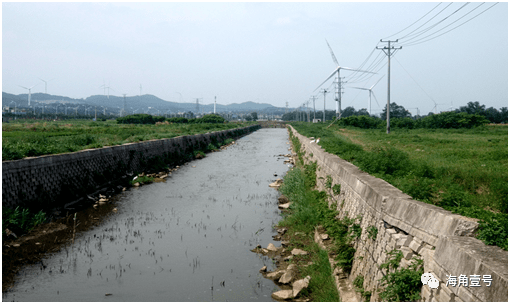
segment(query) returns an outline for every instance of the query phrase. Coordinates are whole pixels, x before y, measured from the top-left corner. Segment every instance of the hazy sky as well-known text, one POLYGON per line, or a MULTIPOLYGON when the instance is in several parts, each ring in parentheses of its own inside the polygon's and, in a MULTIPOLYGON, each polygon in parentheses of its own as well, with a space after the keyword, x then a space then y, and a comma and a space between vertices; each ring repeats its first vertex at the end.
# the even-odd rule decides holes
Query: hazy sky
MULTIPOLYGON (((336 68, 326 42, 327 38, 341 66, 368 69, 379 73, 370 77, 346 71, 340 72, 345 81, 342 108, 352 106, 357 109, 368 107, 368 92, 349 87, 369 87, 382 78, 373 90, 379 104, 372 100, 373 113, 386 104, 387 96, 387 59, 382 50, 373 50, 384 45, 378 40, 400 39, 396 47, 403 46, 391 59, 391 101, 410 109, 414 116, 417 107, 422 115, 432 111, 436 101, 438 111, 461 107, 471 100, 497 108, 508 106, 508 3, 500 3, 488 9, 494 3, 475 3, 403 2, 383 3, 337 2, 315 3, 287 2, 174 3, 170 2, 140 3, 58 3, 4 3, 2 7, 2 91, 14 94, 27 93, 21 86, 33 87, 32 93, 45 91, 45 84, 39 78, 47 81, 47 93, 79 98, 103 94, 102 84, 110 85, 112 95, 138 95, 142 84, 142 94, 152 94, 169 101, 192 102, 194 98, 202 98, 205 104, 213 103, 215 95, 220 105, 250 101, 296 107, 318 94, 316 108, 323 108, 324 96, 315 90, 336 68), (482 14, 462 25, 466 21, 480 13, 482 14), (455 26, 459 27, 441 36, 455 26)), ((332 90, 326 97, 327 108, 335 109, 333 78, 321 87, 332 90)))

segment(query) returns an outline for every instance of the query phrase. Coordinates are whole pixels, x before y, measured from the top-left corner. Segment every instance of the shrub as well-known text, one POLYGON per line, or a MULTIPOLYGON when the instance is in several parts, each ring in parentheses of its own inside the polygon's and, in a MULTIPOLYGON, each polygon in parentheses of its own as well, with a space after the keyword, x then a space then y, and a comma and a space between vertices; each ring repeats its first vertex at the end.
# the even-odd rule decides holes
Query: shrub
POLYGON ((183 117, 175 117, 167 119, 168 122, 173 123, 188 123, 188 119, 183 117))
POLYGON ((116 119, 117 123, 122 124, 154 124, 157 122, 161 122, 165 120, 166 119, 162 116, 154 116, 147 114, 133 114, 135 115, 130 115, 122 117, 120 117, 116 119))
POLYGON ((397 269, 403 256, 402 252, 399 250, 393 250, 388 253, 388 261, 379 267, 384 270, 386 274, 380 280, 385 289, 379 294, 382 301, 390 302, 415 302, 420 300, 421 288, 423 285, 421 281, 421 276, 423 273, 423 260, 414 258, 409 267, 398 270, 397 269))
POLYGON ((364 116, 351 116, 337 120, 336 124, 340 126, 351 126, 366 129, 375 129, 382 128, 384 124, 384 121, 378 118, 362 115, 364 116))
POLYGON ((222 117, 216 114, 208 114, 198 119, 196 119, 195 123, 224 123, 225 121, 226 120, 222 117))
POLYGON ((471 128, 483 125, 490 122, 483 116, 475 114, 468 114, 464 112, 456 113, 458 112, 443 112, 443 113, 431 115, 421 118, 418 122, 418 126, 424 128, 437 129, 464 128, 471 128))

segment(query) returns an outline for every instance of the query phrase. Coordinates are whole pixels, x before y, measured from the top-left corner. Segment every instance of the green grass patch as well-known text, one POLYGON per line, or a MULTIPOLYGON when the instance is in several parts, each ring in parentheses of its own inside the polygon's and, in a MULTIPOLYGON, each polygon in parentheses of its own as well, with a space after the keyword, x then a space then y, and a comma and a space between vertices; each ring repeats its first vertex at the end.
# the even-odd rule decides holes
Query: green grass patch
MULTIPOLYGON (((207 123, 185 124, 118 124, 115 120, 91 122, 90 120, 70 120, 54 122, 43 122, 31 120, 18 120, 2 124, 2 160, 14 160, 28 157, 64 153, 79 151, 91 148, 95 148, 156 139, 172 138, 177 136, 192 135, 223 130, 233 129, 250 125, 249 123, 207 123)), ((228 139, 229 143, 234 139, 228 139)))
POLYGON ((153 182, 154 181, 154 177, 146 176, 139 176, 135 179, 130 181, 130 184, 133 185, 136 183, 144 184, 148 184, 153 182))
POLYGON ((36 213, 24 208, 23 209, 18 206, 14 210, 6 207, 2 209, 2 236, 5 237, 6 235, 6 228, 13 232, 17 234, 18 237, 28 232, 38 225, 46 221, 46 215, 42 210, 36 213))

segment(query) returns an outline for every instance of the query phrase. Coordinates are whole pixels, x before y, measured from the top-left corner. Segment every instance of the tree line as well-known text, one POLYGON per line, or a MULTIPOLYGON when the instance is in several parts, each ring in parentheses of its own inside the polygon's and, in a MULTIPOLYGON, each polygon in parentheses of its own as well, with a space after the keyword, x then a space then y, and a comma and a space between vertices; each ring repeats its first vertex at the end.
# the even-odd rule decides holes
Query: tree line
MULTIPOLYGON (((488 108, 476 101, 474 102, 468 102, 467 105, 451 111, 435 114, 431 112, 424 116, 412 116, 410 112, 402 106, 392 103, 390 105, 390 126, 400 128, 468 128, 488 123, 508 123, 508 107, 503 107, 499 110, 493 107, 488 108)), ((342 125, 350 125, 365 128, 377 128, 385 126, 387 109, 385 107, 379 117, 374 115, 369 115, 366 109, 356 110, 352 107, 347 107, 342 112, 342 116, 338 123, 342 125)), ((307 120, 308 113, 294 111, 294 112, 284 114, 282 120, 286 121, 307 120)), ((326 110, 326 120, 334 120, 336 112, 326 110)), ((322 120, 323 115, 321 111, 315 113, 315 117, 322 120)), ((310 121, 313 119, 313 113, 311 113, 310 121)))

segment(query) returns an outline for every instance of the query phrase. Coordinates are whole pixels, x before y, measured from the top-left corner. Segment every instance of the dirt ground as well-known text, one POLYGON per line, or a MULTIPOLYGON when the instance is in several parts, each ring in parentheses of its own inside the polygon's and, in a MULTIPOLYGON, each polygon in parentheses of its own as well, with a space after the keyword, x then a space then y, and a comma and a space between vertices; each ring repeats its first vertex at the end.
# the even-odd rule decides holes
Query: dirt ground
POLYGON ((51 253, 59 251, 62 246, 73 241, 73 232, 76 235, 97 225, 103 220, 116 211, 114 203, 109 202, 96 208, 90 207, 76 213, 76 226, 74 230, 74 213, 68 214, 64 217, 49 223, 39 225, 27 234, 16 238, 3 238, 2 243, 2 291, 5 292, 15 284, 16 275, 22 266, 33 264, 40 264, 42 268, 46 267, 42 262, 43 258, 51 253))

